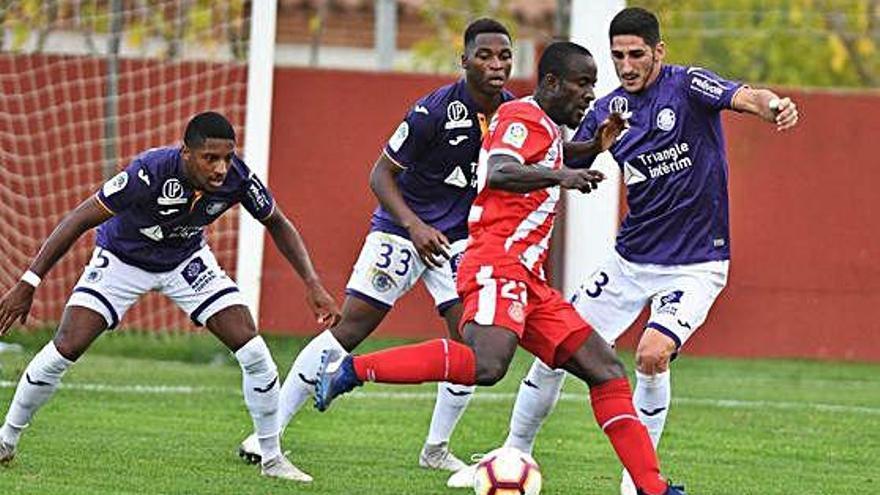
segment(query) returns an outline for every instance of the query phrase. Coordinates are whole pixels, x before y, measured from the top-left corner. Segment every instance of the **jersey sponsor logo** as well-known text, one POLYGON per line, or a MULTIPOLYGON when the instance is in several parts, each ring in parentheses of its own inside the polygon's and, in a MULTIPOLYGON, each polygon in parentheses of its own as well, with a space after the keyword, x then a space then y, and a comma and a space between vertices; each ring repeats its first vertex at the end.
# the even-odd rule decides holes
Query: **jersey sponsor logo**
POLYGON ((456 136, 448 141, 450 145, 455 146, 468 139, 469 137, 466 135, 458 135, 460 136, 456 136))
POLYGON ((528 131, 525 125, 519 122, 514 122, 507 127, 501 141, 516 148, 522 148, 528 136, 528 131))
POLYGON ((210 216, 215 216, 224 211, 228 203, 221 201, 214 201, 209 203, 206 207, 206 214, 210 216))
POLYGON ((195 257, 184 268, 181 273, 185 281, 192 287, 194 291, 198 292, 205 288, 210 282, 217 278, 217 274, 205 264, 201 257, 195 257))
POLYGON ((725 90, 730 89, 731 86, 722 81, 720 81, 711 74, 704 72, 704 69, 697 67, 691 67, 687 72, 692 76, 690 82, 690 90, 706 96, 714 100, 720 100, 723 95, 725 90))
POLYGON ((185 204, 189 201, 184 195, 184 189, 178 178, 170 178, 165 181, 162 186, 162 195, 157 199, 157 203, 163 206, 185 204))
POLYGON ((408 137, 409 133, 409 127, 408 123, 404 120, 398 127, 392 136, 389 140, 388 145, 391 150, 395 152, 398 152, 408 137))
POLYGON ((269 199, 262 184, 256 176, 252 175, 250 179, 251 179, 247 189, 247 195, 254 206, 258 209, 262 209, 269 205, 269 199))
POLYGON ((179 212, 182 211, 180 208, 168 208, 170 209, 160 210, 157 212, 162 216, 169 216, 179 212))
POLYGON ((468 117, 468 109, 462 102, 455 100, 447 105, 447 121, 444 126, 446 130, 465 128, 469 128, 473 126, 473 122, 468 117))
POLYGON ((164 237, 163 232, 160 226, 156 225, 151 227, 142 228, 139 230, 141 234, 152 240, 157 241, 162 241, 164 237))
POLYGON ((446 178, 443 183, 461 188, 466 188, 469 184, 466 176, 463 170, 457 165, 450 174, 446 178))
POLYGON ((625 161, 623 169, 624 177, 624 182, 627 186, 637 184, 645 181, 647 178, 645 175, 627 161, 625 161))
POLYGON ((151 186, 151 182, 148 174, 146 170, 142 168, 138 171, 138 175, 139 179, 143 181, 147 186, 151 186))
POLYGON ((108 197, 124 189, 128 182, 128 172, 122 171, 103 184, 102 191, 104 196, 108 197))
POLYGON ((676 121, 676 114, 671 108, 667 107, 662 109, 658 114, 656 121, 657 127, 662 130, 667 132, 673 129, 675 125, 676 121))
POLYGON ((653 179, 690 168, 694 164, 688 155, 691 146, 686 142, 682 143, 676 143, 661 151, 642 153, 637 156, 641 164, 647 168, 651 178, 653 179))
POLYGON ((167 233, 166 237, 170 239, 187 239, 202 235, 203 231, 203 226, 191 225, 176 225, 167 233))

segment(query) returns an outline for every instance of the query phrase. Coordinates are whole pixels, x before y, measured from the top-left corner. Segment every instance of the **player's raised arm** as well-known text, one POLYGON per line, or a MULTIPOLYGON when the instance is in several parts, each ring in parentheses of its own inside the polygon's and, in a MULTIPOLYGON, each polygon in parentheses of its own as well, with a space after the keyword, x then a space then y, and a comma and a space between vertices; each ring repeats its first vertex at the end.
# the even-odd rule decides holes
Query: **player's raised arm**
POLYGON ((382 206, 392 214, 401 226, 407 230, 419 256, 428 267, 443 267, 442 257, 448 259, 450 244, 446 236, 438 230, 422 221, 406 203, 397 184, 396 178, 403 170, 400 166, 389 158, 387 154, 383 151, 375 163, 370 175, 370 187, 382 206))
POLYGON ((775 123, 779 131, 790 129, 797 124, 799 116, 796 104, 788 97, 780 97, 770 90, 758 88, 742 87, 735 95, 730 106, 736 111, 745 112, 758 116, 766 121, 775 123))
POLYGON ((4 335, 17 318, 24 325, 31 307, 35 290, 41 279, 70 248, 82 234, 112 217, 113 213, 103 206, 96 197, 90 197, 63 218, 42 245, 37 255, 20 281, 7 292, 0 301, 0 335, 4 335))
POLYGON ((301 236, 296 228, 276 204, 271 214, 266 218, 262 222, 269 232, 276 246, 296 271, 305 284, 307 291, 307 301, 319 324, 329 327, 334 325, 341 319, 341 314, 338 304, 324 287, 312 263, 307 249, 301 236))

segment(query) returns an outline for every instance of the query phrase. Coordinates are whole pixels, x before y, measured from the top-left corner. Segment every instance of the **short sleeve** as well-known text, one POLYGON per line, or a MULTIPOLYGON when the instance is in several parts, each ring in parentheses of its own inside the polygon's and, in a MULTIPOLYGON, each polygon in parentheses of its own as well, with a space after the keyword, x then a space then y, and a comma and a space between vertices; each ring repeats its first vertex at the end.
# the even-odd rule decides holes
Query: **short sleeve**
MULTIPOLYGON (((593 139, 599 124, 597 114, 595 107, 591 107, 581 122, 574 135, 571 141, 578 142, 587 141, 593 139)), ((597 155, 593 155, 588 157, 579 159, 566 160, 566 166, 573 168, 589 168, 595 160, 597 155)))
POLYGON ((424 105, 415 105, 407 114, 388 141, 384 149, 387 156, 404 168, 408 168, 417 164, 421 156, 431 145, 437 132, 435 120, 424 105))
POLYGON ((150 185, 151 177, 144 162, 139 159, 134 159, 130 165, 104 183, 95 196, 109 210, 114 214, 119 213, 141 202, 150 195, 150 185))
POLYGON ((520 113, 506 116, 500 115, 486 147, 489 155, 498 154, 507 154, 518 158, 521 163, 526 164, 539 162, 554 140, 550 130, 530 115, 520 113))
POLYGON ((724 79, 713 72, 699 67, 689 67, 686 72, 683 83, 685 87, 686 94, 689 99, 707 108, 718 111, 731 108, 732 100, 737 91, 743 86, 741 83, 724 79))
POLYGON ((252 216, 259 221, 264 221, 274 212, 274 199, 270 191, 254 173, 249 171, 248 177, 242 184, 243 189, 242 194, 241 204, 249 213, 252 216))

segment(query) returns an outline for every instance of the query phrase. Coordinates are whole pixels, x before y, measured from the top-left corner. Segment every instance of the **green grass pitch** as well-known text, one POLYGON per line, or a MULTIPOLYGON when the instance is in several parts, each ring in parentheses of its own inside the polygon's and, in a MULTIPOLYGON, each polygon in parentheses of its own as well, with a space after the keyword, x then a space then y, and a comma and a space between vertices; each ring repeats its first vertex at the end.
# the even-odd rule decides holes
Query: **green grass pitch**
MULTIPOLYGON (((416 457, 426 434, 436 385, 393 387, 371 384, 336 402, 328 413, 317 413, 308 403, 285 433, 283 443, 295 464, 315 476, 315 483, 304 485, 261 478, 257 467, 245 465, 234 453, 238 443, 251 429, 241 395, 239 370, 233 359, 209 335, 161 336, 122 333, 103 337, 65 377, 64 386, 40 412, 23 435, 18 455, 9 468, 0 469, 0 494, 219 494, 305 493, 310 494, 464 494, 470 492, 445 488, 446 474, 419 469, 416 457)), ((672 408, 660 451, 664 472, 687 485, 689 495, 864 494, 880 491, 880 365, 776 360, 740 360, 685 357, 674 363, 672 408)), ((569 376, 563 397, 539 436, 535 454, 544 475, 544 494, 616 494, 620 469, 610 447, 593 420, 584 386, 569 376)), ((452 439, 452 449, 463 457, 495 447, 503 440, 516 388, 531 361, 527 355, 519 353, 506 379, 494 388, 478 390, 452 439)), ((4 414, 23 366, 50 334, 14 335, 26 352, 0 354, 0 413, 4 414)), ((272 337, 268 342, 283 374, 304 341, 272 337)), ((387 346, 395 341, 370 342, 365 349, 387 346)), ((622 355, 631 369, 631 354, 622 355)))

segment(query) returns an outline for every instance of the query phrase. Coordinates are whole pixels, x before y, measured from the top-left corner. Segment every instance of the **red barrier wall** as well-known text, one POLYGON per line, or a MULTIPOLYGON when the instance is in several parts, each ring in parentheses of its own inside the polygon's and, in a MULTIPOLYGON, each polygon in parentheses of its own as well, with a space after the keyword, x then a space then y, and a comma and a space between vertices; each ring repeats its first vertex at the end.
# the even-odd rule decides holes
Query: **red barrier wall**
MULTIPOLYGON (((688 345, 688 353, 741 356, 790 356, 880 361, 880 323, 876 316, 880 301, 880 236, 871 209, 878 204, 875 186, 880 180, 880 168, 867 143, 880 125, 880 94, 797 93, 803 117, 802 126, 791 134, 777 134, 772 127, 747 117, 729 114, 725 122, 731 168, 731 206, 734 254, 729 285, 711 313, 708 323, 688 345)), ((276 73, 270 175, 272 190, 304 236, 328 288, 340 296, 368 226, 369 216, 376 203, 367 184, 368 174, 385 141, 414 99, 450 80, 424 76, 277 69, 276 73)), ((265 257, 261 327, 277 331, 317 330, 303 302, 302 286, 274 248, 267 248, 265 257)), ((444 328, 423 288, 419 287, 400 302, 380 328, 379 334, 424 337, 443 335, 444 328)))

